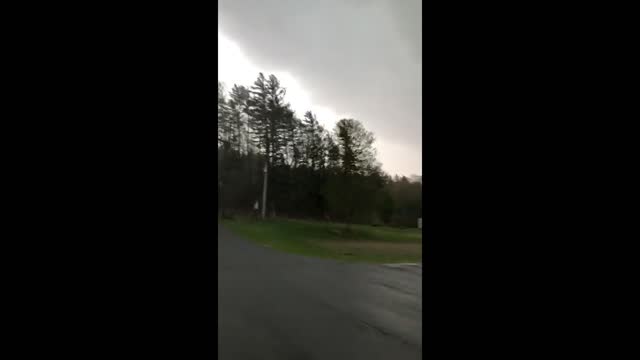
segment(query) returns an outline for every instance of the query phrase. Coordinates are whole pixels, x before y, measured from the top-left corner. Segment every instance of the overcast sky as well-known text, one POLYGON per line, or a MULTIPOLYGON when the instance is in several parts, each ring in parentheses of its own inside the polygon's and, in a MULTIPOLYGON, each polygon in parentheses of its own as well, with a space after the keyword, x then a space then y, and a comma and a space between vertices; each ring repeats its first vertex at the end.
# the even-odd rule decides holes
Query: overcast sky
POLYGON ((219 79, 229 87, 235 83, 250 86, 260 72, 276 75, 287 90, 286 98, 301 117, 307 109, 316 113, 319 121, 331 129, 337 120, 346 117, 355 118, 375 134, 378 159, 387 173, 401 175, 422 174, 421 163, 422 129, 421 56, 421 0, 218 0, 219 79))

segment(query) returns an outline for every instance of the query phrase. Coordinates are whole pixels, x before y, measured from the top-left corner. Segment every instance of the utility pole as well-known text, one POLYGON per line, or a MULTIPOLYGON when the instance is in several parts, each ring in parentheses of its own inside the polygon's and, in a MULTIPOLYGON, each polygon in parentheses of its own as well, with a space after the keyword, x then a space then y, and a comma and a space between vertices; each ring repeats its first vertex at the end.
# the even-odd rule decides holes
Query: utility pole
POLYGON ((266 215, 267 192, 268 180, 268 162, 265 162, 264 171, 263 189, 262 200, 262 214, 261 212, 262 219, 265 219, 266 215))

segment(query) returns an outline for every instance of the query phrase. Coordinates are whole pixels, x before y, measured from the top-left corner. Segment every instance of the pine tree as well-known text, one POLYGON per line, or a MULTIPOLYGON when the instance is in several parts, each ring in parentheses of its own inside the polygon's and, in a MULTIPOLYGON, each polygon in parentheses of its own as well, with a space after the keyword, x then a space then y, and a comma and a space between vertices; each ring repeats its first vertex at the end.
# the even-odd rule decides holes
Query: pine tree
POLYGON ((304 146, 306 161, 312 170, 316 170, 324 166, 323 156, 324 150, 323 138, 324 128, 319 124, 315 115, 311 111, 306 111, 303 124, 304 126, 304 133, 305 137, 304 146))
POLYGON ((248 89, 243 86, 234 85, 229 96, 228 104, 229 112, 229 120, 232 142, 234 150, 244 154, 247 154, 249 150, 249 145, 247 115, 248 102, 250 94, 248 89))
POLYGON ((340 148, 336 143, 332 135, 328 133, 325 133, 324 140, 324 145, 326 162, 328 167, 330 171, 335 171, 339 168, 340 164, 340 148))
POLYGON ((339 153, 339 171, 335 172, 328 184, 329 204, 331 209, 348 223, 352 223, 357 220, 358 214, 364 220, 371 220, 369 211, 374 205, 376 188, 375 183, 371 181, 371 176, 375 171, 375 151, 373 147, 374 138, 372 133, 366 130, 359 121, 351 119, 342 119, 336 124, 334 132, 339 153))
POLYGON ((247 107, 246 112, 248 116, 248 122, 251 136, 255 146, 257 147, 257 150, 265 154, 265 156, 269 156, 267 125, 268 125, 268 95, 264 75, 260 73, 250 90, 250 96, 247 102, 247 107))
POLYGON ((341 168, 346 175, 361 174, 368 174, 375 166, 375 149, 373 148, 374 138, 373 134, 365 129, 359 121, 351 119, 342 119, 337 123, 334 131, 340 151, 341 168))
POLYGON ((248 101, 247 113, 249 116, 249 126, 254 137, 256 145, 260 151, 266 156, 269 166, 275 161, 281 162, 283 153, 282 148, 286 143, 286 139, 287 125, 293 115, 289 105, 284 103, 285 89, 281 87, 279 82, 274 75, 270 75, 268 80, 265 78, 263 73, 260 73, 250 91, 250 97, 248 101))
MULTIPOLYGON (((291 137, 291 127, 295 125, 295 114, 290 108, 289 104, 285 103, 284 98, 286 91, 280 84, 278 80, 274 75, 270 75, 268 79, 261 72, 250 90, 250 96, 248 100, 247 114, 249 115, 249 127, 256 144, 258 151, 264 155, 266 162, 269 188, 268 193, 278 190, 278 182, 271 181, 272 179, 281 180, 285 176, 272 176, 271 171, 274 166, 284 169, 287 159, 291 157, 286 151, 291 137)), ((274 207, 274 201, 272 199, 267 201, 274 207)))
POLYGON ((218 146, 222 146, 226 142, 228 142, 230 133, 229 115, 229 111, 227 102, 226 97, 224 93, 224 85, 220 82, 218 82, 218 98, 217 107, 218 115, 217 113, 218 127, 218 146))

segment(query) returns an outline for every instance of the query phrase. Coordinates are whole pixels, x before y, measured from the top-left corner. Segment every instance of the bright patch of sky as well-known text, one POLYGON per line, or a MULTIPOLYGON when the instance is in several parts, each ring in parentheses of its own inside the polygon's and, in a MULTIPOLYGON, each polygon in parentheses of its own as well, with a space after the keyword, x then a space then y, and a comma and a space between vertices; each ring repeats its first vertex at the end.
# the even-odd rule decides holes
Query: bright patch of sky
MULTIPOLYGON (((331 131, 339 120, 345 118, 357 118, 346 112, 340 112, 328 106, 316 103, 313 99, 313 93, 302 87, 294 75, 287 71, 280 69, 270 69, 260 68, 250 61, 238 44, 218 29, 218 80, 224 84, 227 91, 235 84, 242 85, 249 87, 253 84, 259 73, 263 72, 266 76, 273 74, 279 79, 281 84, 286 90, 285 100, 290 103, 299 118, 303 118, 305 111, 312 111, 316 116, 318 120, 327 130, 331 131)), ((416 173, 416 162, 415 150, 403 143, 385 141, 381 134, 374 133, 376 140, 377 159, 382 165, 383 170, 392 175, 396 174, 409 176, 416 173)))
POLYGON ((286 71, 279 69, 260 69, 251 62, 244 54, 241 48, 227 36, 218 31, 218 80, 224 84, 227 91, 235 84, 250 87, 254 82, 261 71, 267 76, 271 74, 275 75, 286 90, 285 100, 290 103, 299 118, 303 118, 305 111, 312 111, 316 116, 318 120, 326 129, 331 130, 338 121, 343 118, 351 118, 347 113, 339 114, 328 106, 319 105, 314 103, 310 92, 304 89, 292 74, 286 71))

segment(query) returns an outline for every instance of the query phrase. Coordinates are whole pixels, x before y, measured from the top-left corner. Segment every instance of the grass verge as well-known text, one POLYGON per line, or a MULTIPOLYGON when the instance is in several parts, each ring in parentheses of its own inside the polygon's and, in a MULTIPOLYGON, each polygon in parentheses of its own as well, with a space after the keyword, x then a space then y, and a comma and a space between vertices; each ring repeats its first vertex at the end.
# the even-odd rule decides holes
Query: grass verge
POLYGON ((362 225, 350 225, 303 220, 275 219, 264 221, 245 218, 239 218, 232 220, 222 220, 222 224, 237 234, 262 245, 283 251, 303 255, 347 261, 378 263, 417 262, 422 261, 422 234, 420 229, 401 229, 386 227, 377 227, 362 225))

